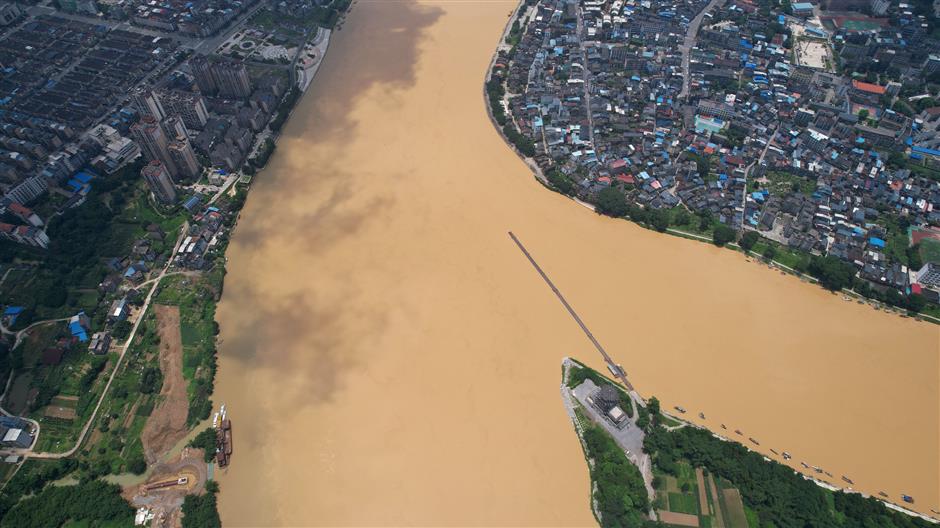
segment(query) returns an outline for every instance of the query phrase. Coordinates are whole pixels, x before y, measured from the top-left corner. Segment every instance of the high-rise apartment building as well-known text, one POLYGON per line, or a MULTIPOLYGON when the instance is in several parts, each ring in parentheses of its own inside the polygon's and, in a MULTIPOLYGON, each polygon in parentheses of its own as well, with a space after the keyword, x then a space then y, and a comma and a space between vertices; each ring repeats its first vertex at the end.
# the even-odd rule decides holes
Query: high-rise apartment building
POLYGON ((170 143, 169 148, 170 155, 181 176, 188 179, 196 179, 201 173, 202 168, 190 143, 188 138, 183 137, 170 143))
POLYGON ((152 115, 158 121, 165 118, 166 114, 160 100, 155 93, 148 89, 142 88, 137 88, 132 95, 132 100, 141 115, 152 115))
POLYGON ((168 147, 169 141, 160 123, 152 115, 145 115, 140 121, 132 126, 130 130, 135 141, 140 145, 143 152, 148 161, 159 161, 164 165, 171 176, 176 177, 177 171, 169 153, 168 147))
POLYGON ((204 94, 212 95, 216 93, 218 89, 212 71, 212 63, 204 56, 199 55, 190 60, 190 66, 199 90, 204 94))
POLYGON ((205 94, 216 94, 223 97, 242 98, 248 97, 253 90, 247 69, 244 63, 227 60, 212 62, 202 56, 194 58, 190 62, 191 68, 197 84, 201 92, 205 94))
POLYGON ((169 173, 164 165, 159 160, 154 160, 144 167, 141 173, 146 182, 153 193, 158 200, 164 203, 170 204, 176 202, 176 191, 169 173))
POLYGON ((202 95, 178 91, 169 91, 159 93, 160 101, 167 115, 179 115, 188 129, 202 130, 205 126, 209 117, 207 109, 202 95))
POLYGON ((212 69, 220 95, 224 97, 245 98, 251 95, 252 88, 247 69, 244 63, 230 61, 223 61, 215 64, 212 69))

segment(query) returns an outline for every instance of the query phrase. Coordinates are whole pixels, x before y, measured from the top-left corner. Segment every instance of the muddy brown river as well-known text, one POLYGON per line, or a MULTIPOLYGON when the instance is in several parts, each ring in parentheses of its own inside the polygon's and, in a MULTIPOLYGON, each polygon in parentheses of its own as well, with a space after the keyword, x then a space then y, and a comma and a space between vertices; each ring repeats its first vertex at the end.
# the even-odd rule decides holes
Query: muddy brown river
POLYGON ((506 233, 515 232, 607 349, 625 367, 641 395, 658 395, 666 409, 680 404, 716 432, 723 423, 761 441, 761 448, 791 451, 795 468, 801 460, 853 479, 860 490, 914 495, 919 509, 940 508, 939 327, 875 311, 746 260, 738 253, 645 230, 625 221, 604 218, 538 185, 525 165, 505 145, 486 117, 482 88, 484 74, 514 1, 454 1, 418 3, 391 1, 358 2, 334 40, 316 80, 290 120, 270 165, 256 179, 228 253, 229 271, 218 314, 222 338, 216 401, 228 404, 235 434, 233 464, 220 475, 222 519, 227 526, 310 525, 584 526, 592 524, 587 467, 558 393, 563 356, 575 356, 603 370, 601 358, 506 233))

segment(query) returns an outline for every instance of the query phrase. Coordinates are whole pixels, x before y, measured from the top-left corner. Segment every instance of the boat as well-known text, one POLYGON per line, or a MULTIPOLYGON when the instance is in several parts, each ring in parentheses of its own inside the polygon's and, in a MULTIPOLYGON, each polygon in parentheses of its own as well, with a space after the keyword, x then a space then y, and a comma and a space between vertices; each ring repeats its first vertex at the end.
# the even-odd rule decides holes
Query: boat
POLYGON ((760 445, 760 443, 752 437, 749 437, 749 441, 750 441, 756 445, 760 445))
POLYGON ((721 424, 721 428, 723 429, 727 429, 728 428, 724 425, 726 424, 721 424))
POLYGON ((812 469, 817 473, 823 473, 823 469, 817 466, 812 466, 812 469))
POLYGON ((685 412, 686 414, 686 409, 680 406, 675 406, 675 409, 679 412, 684 414, 685 412))
POLYGON ((842 478, 842 480, 849 484, 854 484, 854 482, 850 479, 847 477, 843 475, 842 478))
POLYGON ((785 460, 790 460, 792 457, 788 452, 784 451, 782 455, 785 460))
POLYGON ((800 463, 804 468, 809 469, 810 466, 805 463, 806 462, 801 461, 800 463))
POLYGON ((878 495, 885 498, 889 497, 888 494, 883 491, 879 491, 878 495))
POLYGON ((914 499, 911 496, 904 494, 901 495, 903 501, 907 503, 912 504, 914 503, 914 499))
POLYGON ((771 448, 770 451, 775 455, 779 455, 779 453, 775 450, 771 448))
POLYGON ((701 419, 705 419, 705 417, 704 413, 700 412, 699 415, 699 416, 701 419))
POLYGON ((233 449, 231 420, 227 419, 222 422, 223 440, 226 455, 231 456, 233 449))
POLYGON ((735 433, 739 435, 743 435, 743 434, 740 430, 736 429, 735 432, 735 433))
POLYGON ((829 473, 831 472, 825 471, 824 472, 827 476, 832 477, 834 478, 833 474, 829 473))
POLYGON ((225 468, 230 462, 233 449, 233 443, 232 424, 227 415, 224 403, 219 410, 219 422, 216 428, 216 460, 219 466, 225 468))

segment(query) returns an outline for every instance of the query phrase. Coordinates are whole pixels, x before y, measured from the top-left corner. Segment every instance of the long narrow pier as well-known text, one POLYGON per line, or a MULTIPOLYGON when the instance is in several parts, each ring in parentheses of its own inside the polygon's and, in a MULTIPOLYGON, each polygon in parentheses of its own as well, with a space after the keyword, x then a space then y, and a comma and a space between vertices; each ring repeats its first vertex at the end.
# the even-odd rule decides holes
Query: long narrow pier
POLYGON ((563 295, 546 274, 521 242, 512 231, 507 232, 511 238, 542 278, 551 289, 597 350, 603 357, 612 371, 617 373, 617 376, 626 388, 634 392, 634 388, 627 378, 625 373, 612 359, 563 295))

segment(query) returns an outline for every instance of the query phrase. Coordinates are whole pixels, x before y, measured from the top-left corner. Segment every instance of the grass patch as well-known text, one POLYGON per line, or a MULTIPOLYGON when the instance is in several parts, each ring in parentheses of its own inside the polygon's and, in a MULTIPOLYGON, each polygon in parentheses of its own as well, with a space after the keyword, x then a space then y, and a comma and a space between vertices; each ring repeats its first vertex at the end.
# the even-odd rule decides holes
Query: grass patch
POLYGON ((661 414, 659 418, 660 423, 667 427, 674 427, 680 425, 682 423, 668 416, 661 414))
POLYGON ((668 494, 670 511, 695 515, 699 514, 696 502, 697 499, 693 496, 688 494, 672 492, 668 494))
POLYGON ((921 258, 924 263, 929 262, 940 263, 940 241, 935 240, 933 239, 925 238, 921 240, 919 250, 921 258))
POLYGON ((812 195, 816 188, 816 182, 812 180, 783 171, 768 171, 765 176, 769 181, 763 186, 770 191, 772 195, 781 196, 791 192, 798 192, 808 196, 812 195))

